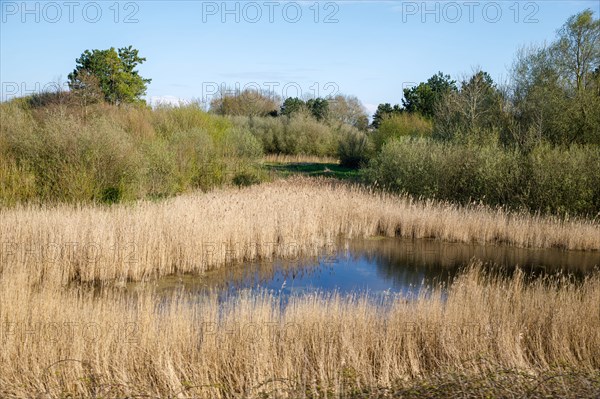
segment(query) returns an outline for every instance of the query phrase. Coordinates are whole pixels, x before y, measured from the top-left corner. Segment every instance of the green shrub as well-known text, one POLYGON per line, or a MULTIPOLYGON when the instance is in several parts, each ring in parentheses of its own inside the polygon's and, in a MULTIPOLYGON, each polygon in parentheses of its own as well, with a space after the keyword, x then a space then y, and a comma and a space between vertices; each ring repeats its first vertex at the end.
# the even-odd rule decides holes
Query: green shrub
POLYGON ((338 157, 342 166, 352 168, 356 168, 366 164, 372 155, 372 145, 369 139, 365 133, 351 126, 345 125, 340 126, 340 139, 338 147, 338 157))
POLYGON ((530 155, 530 198, 531 206, 546 212, 580 214, 592 214, 600 212, 598 197, 598 188, 600 184, 600 148, 596 146, 573 146, 567 149, 545 145, 539 145, 533 149, 530 155))
POLYGON ((291 116, 269 117, 233 117, 229 120, 240 130, 250 132, 260 143, 265 153, 294 155, 299 154, 322 156, 336 156, 340 140, 340 130, 320 121, 305 113, 299 112, 291 116))
POLYGON ((289 150, 288 154, 302 154, 322 156, 335 156, 337 151, 339 140, 337 132, 327 125, 318 121, 311 116, 300 113, 296 113, 289 118, 286 125, 286 130, 285 141, 289 150))
POLYGON ((3 152, 6 156, 15 160, 17 164, 24 165, 35 175, 36 187, 36 196, 44 200, 58 200, 77 201, 102 200, 108 188, 119 188, 122 197, 136 197, 136 172, 137 151, 125 132, 105 118, 97 118, 87 124, 82 124, 72 116, 53 109, 45 115, 43 121, 32 123, 31 128, 13 129, 3 129, 3 152))
POLYGON ((431 197, 436 197, 438 193, 438 169, 440 165, 438 152, 429 146, 429 142, 424 140, 415 140, 408 138, 392 140, 383 146, 382 150, 372 161, 369 168, 365 169, 364 174, 368 181, 390 190, 398 192, 406 192, 416 196, 431 197))
POLYGON ((266 153, 283 153, 288 150, 283 146, 283 138, 285 134, 285 127, 284 123, 285 117, 274 118, 272 117, 232 117, 231 120, 234 126, 241 130, 249 132, 257 139, 266 153))
POLYGON ((496 206, 505 206, 515 209, 525 208, 546 213, 598 216, 600 209, 600 151, 597 146, 573 146, 568 149, 541 144, 528 153, 524 153, 494 145, 473 145, 439 142, 423 139, 413 139, 405 137, 393 140, 383 146, 381 151, 363 172, 363 178, 368 182, 392 191, 408 193, 415 196, 448 200, 463 204, 475 202, 496 206))
POLYGON ((14 159, 5 158, 6 155, 0 155, 0 194, 0 206, 5 206, 14 205, 18 203, 30 201, 36 197, 36 176, 27 165, 18 165, 14 159))
POLYGON ((256 174, 248 172, 242 172, 237 174, 236 174, 233 179, 233 183, 238 186, 240 187, 244 187, 260 183, 260 179, 256 174))
POLYGON ((431 136, 433 129, 433 124, 428 120, 417 114, 413 114, 404 112, 399 114, 392 114, 382 119, 377 130, 371 135, 375 150, 378 151, 389 141, 393 139, 407 136, 412 137, 427 137, 431 136))
POLYGON ((0 104, 1 125, 0 130, 0 204, 7 205, 29 201, 103 202, 110 203, 147 197, 163 197, 198 188, 206 189, 223 184, 231 183, 235 174, 257 162, 262 153, 260 142, 248 131, 235 128, 229 120, 205 112, 195 105, 187 107, 164 107, 154 110, 146 107, 134 106, 117 107, 99 104, 84 109, 71 105, 53 105, 31 108, 25 100, 0 104))

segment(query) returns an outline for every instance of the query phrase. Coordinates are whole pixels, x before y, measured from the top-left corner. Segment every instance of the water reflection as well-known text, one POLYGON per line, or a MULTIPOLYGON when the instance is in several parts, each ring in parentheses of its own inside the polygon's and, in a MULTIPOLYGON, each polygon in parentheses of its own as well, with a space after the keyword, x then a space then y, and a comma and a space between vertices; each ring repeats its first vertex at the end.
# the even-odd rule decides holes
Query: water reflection
POLYGON ((588 252, 563 251, 558 249, 536 250, 510 247, 457 244, 426 240, 376 239, 342 241, 337 252, 317 259, 306 259, 302 261, 281 261, 265 263, 251 263, 227 266, 200 276, 174 276, 159 280, 158 291, 182 287, 193 291, 216 290, 227 293, 234 293, 241 289, 267 289, 286 295, 311 291, 367 292, 375 294, 387 292, 408 294, 417 292, 420 287, 448 281, 463 267, 475 258, 489 264, 501 266, 508 272, 518 266, 530 275, 551 274, 562 271, 581 277, 600 266, 600 252, 588 252))

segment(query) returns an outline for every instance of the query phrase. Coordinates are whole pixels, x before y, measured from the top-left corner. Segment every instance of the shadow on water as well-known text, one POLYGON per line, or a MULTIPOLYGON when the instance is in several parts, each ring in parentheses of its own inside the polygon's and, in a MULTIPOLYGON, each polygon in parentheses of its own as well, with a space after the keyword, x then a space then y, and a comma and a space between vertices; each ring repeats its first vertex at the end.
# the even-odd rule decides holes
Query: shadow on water
MULTIPOLYGON (((336 253, 316 259, 297 261, 255 262, 228 266, 209 272, 202 276, 172 276, 161 279, 153 285, 158 292, 169 292, 181 288, 193 292, 216 291, 226 296, 233 295, 242 290, 251 289, 265 290, 286 296, 309 292, 338 292, 342 294, 366 292, 372 294, 392 293, 406 295, 417 294, 421 288, 449 282, 457 273, 474 259, 480 260, 489 265, 494 265, 494 270, 509 274, 518 267, 531 277, 562 273, 571 275, 576 279, 580 279, 600 266, 600 252, 563 251, 556 249, 535 250, 503 246, 487 246, 450 243, 428 240, 407 240, 380 238, 342 241, 336 253)), ((142 288, 143 284, 131 288, 142 288)))

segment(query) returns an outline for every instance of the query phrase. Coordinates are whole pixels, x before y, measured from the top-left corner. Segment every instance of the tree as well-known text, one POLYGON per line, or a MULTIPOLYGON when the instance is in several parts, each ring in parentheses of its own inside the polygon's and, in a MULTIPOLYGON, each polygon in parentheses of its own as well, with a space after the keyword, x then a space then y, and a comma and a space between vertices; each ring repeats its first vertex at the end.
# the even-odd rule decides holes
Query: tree
POLYGON ((575 116, 571 122, 571 128, 577 135, 571 138, 569 142, 597 142, 600 138, 600 124, 599 126, 600 103, 594 89, 594 71, 600 64, 600 20, 594 19, 592 11, 588 9, 570 17, 558 32, 558 38, 551 50, 558 73, 566 79, 565 86, 567 93, 573 100, 572 114, 575 116))
POLYGON ((280 112, 281 115, 290 116, 295 113, 300 112, 306 108, 306 104, 303 100, 296 97, 294 98, 290 97, 286 99, 281 107, 280 112))
POLYGON ((478 70, 471 76, 462 80, 459 91, 449 92, 436 107, 435 117, 436 127, 436 134, 437 138, 451 139, 458 138, 468 141, 472 140, 481 141, 490 138, 490 134, 500 127, 503 110, 503 96, 487 72, 478 70))
POLYGON ((383 104, 379 104, 377 109, 373 117, 372 125, 375 129, 379 128, 382 121, 387 117, 393 115, 402 114, 403 110, 400 105, 397 104, 393 106, 389 103, 385 103, 383 104))
POLYGON ((544 139, 556 144, 571 140, 566 137, 572 135, 573 131, 570 127, 570 100, 554 61, 548 47, 530 47, 519 50, 512 71, 511 99, 513 124, 507 141, 517 144, 520 148, 530 148, 544 139))
POLYGON ((363 105, 357 97, 351 96, 338 95, 329 101, 329 116, 330 120, 353 126, 362 131, 366 130, 368 126, 368 115, 363 105))
POLYGON ((434 116, 436 105, 442 100, 444 96, 453 91, 456 91, 456 82, 448 75, 444 75, 441 71, 437 74, 433 76, 424 83, 423 82, 412 88, 407 88, 403 90, 404 97, 402 101, 404 109, 409 113, 413 113, 417 112, 426 117, 432 118, 434 116))
POLYGON ((471 129, 478 128, 490 128, 496 125, 495 118, 500 110, 501 102, 500 94, 491 76, 486 72, 479 70, 466 82, 462 82, 460 92, 465 108, 464 112, 469 125, 471 129))
POLYGON ((83 113, 84 118, 87 117, 88 111, 88 106, 101 102, 104 98, 104 94, 101 89, 99 83, 98 78, 94 75, 81 74, 79 77, 80 83, 77 90, 72 90, 72 97, 77 105, 79 106, 83 113))
POLYGON ((280 110, 280 114, 286 116, 291 116, 294 114, 306 112, 319 121, 325 121, 329 115, 329 101, 325 99, 321 98, 310 99, 305 102, 302 99, 289 97, 285 100, 280 110))
POLYGON ((592 11, 588 9, 581 13, 571 16, 558 32, 558 40, 552 47, 556 65, 561 75, 567 78, 570 85, 576 89, 577 93, 582 93, 587 86, 591 75, 595 69, 600 63, 600 20, 594 20, 592 11))
POLYGON ((113 104, 130 103, 143 101, 141 97, 145 95, 147 87, 152 79, 144 79, 135 68, 147 60, 139 56, 138 51, 130 46, 116 50, 112 47, 107 50, 86 50, 76 61, 76 67, 73 72, 68 75, 70 89, 75 92, 82 90, 89 90, 89 82, 95 82, 103 94, 105 101, 113 104))
POLYGON ((329 107, 328 100, 321 98, 317 98, 315 99, 309 99, 306 103, 306 105, 313 117, 319 121, 323 121, 328 117, 329 107))
POLYGON ((600 22, 594 19, 590 9, 569 18, 557 34, 557 39, 547 47, 540 47, 521 50, 518 54, 512 70, 512 103, 514 120, 513 139, 520 145, 542 140, 557 144, 568 145, 574 143, 600 143, 600 93, 597 70, 600 65, 600 22))
POLYGON ((405 88, 403 91, 404 97, 402 101, 404 109, 408 112, 413 113, 419 113, 425 116, 431 116, 433 113, 434 94, 432 88, 426 83, 421 83, 413 88, 405 88))

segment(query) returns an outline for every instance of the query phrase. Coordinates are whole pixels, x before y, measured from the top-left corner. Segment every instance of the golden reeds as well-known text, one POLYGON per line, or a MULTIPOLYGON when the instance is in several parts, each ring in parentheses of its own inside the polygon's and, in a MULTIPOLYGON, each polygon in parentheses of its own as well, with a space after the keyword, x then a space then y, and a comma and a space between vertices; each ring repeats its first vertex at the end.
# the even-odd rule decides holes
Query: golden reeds
POLYGON ((562 248, 572 250, 598 251, 600 247, 600 227, 597 222, 585 220, 562 220, 525 214, 517 214, 475 206, 465 207, 431 201, 416 201, 410 198, 370 192, 364 188, 322 180, 295 178, 242 189, 222 189, 206 193, 189 194, 159 202, 142 201, 134 205, 94 206, 20 207, 0 210, 1 274, 16 269, 27 269, 31 283, 52 282, 61 285, 74 281, 137 281, 177 273, 199 273, 229 263, 249 260, 316 256, 333 247, 340 236, 356 238, 378 235, 419 239, 424 238, 463 243, 502 244, 532 248, 562 248))
MULTIPOLYGON (((358 397, 350 393, 386 392, 443 374, 453 378, 459 373, 472 385, 483 378, 487 386, 496 383, 510 389, 494 378, 512 373, 522 381, 534 381, 529 387, 538 391, 555 382, 563 391, 589 394, 600 387, 600 277, 597 273, 581 283, 566 279, 540 280, 525 284, 522 273, 503 278, 486 275, 476 263, 452 283, 444 295, 438 288, 410 300, 393 296, 378 302, 363 296, 343 296, 336 294, 312 294, 291 298, 284 307, 277 296, 262 292, 244 292, 221 303, 215 296, 195 296, 179 291, 168 297, 154 295, 149 288, 134 295, 113 289, 95 295, 82 289, 60 289, 52 286, 30 287, 24 275, 0 278, 0 320, 2 324, 0 359, 0 397, 99 397, 122 398, 138 395, 165 398, 249 398, 358 397), (546 379, 548 375, 568 376, 570 372, 593 385, 579 386, 580 378, 546 379)), ((424 394, 444 396, 443 382, 424 394)), ((475 384, 476 398, 491 392, 475 384)))
POLYGON ((440 287, 411 300, 390 296, 377 303, 366 297, 319 293, 292 298, 286 304, 269 292, 244 292, 221 303, 216 295, 199 296, 184 292, 157 295, 152 289, 154 277, 185 272, 201 273, 236 261, 314 256, 334 247, 339 236, 354 238, 381 235, 463 242, 497 243, 536 248, 556 247, 592 251, 600 249, 600 227, 594 221, 554 219, 476 207, 465 207, 370 192, 363 188, 322 180, 295 178, 242 189, 231 188, 182 196, 164 201, 111 206, 26 206, 0 210, 0 397, 128 397, 137 396, 190 398, 365 397, 369 391, 389 397, 398 390, 410 393, 414 383, 424 395, 444 395, 443 387, 452 387, 454 394, 468 386, 479 396, 493 391, 508 376, 524 383, 521 396, 535 391, 555 393, 558 388, 582 396, 600 388, 600 277, 597 273, 578 283, 566 278, 525 283, 521 273, 509 278, 491 277, 476 263, 443 292, 440 287), (149 280, 147 290, 125 291, 112 282, 149 280), (105 283, 98 291, 78 283, 92 281, 105 283))

